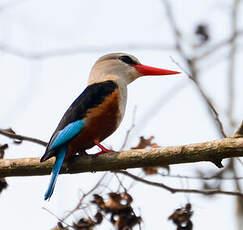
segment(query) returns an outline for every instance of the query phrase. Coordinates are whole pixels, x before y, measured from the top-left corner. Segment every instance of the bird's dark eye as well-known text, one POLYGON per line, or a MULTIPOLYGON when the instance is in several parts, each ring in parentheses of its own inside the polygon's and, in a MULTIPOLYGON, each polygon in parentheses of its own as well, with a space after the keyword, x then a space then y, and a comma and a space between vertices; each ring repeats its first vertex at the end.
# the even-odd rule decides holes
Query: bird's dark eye
POLYGON ((120 57, 119 58, 119 59, 127 64, 131 65, 135 65, 139 64, 130 57, 128 56, 122 56, 120 57))

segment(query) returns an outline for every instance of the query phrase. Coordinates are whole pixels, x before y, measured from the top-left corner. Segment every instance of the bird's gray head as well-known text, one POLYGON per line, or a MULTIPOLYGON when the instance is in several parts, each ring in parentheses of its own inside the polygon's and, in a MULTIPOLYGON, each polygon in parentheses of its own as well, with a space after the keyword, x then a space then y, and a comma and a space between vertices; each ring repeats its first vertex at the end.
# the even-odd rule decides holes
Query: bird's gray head
POLYGON ((113 53, 102 56, 98 59, 92 69, 90 75, 89 80, 89 84, 97 82, 101 82, 107 80, 113 80, 117 82, 123 82, 127 85, 136 79, 142 76, 149 75, 166 75, 180 73, 178 72, 155 68, 153 67, 142 65, 137 58, 132 55, 124 53, 113 53))

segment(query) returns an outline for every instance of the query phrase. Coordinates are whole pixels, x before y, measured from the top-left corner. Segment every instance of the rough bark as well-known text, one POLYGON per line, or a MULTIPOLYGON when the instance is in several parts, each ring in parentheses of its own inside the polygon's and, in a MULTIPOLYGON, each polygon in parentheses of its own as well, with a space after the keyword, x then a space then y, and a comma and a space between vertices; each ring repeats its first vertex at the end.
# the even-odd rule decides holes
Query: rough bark
MULTIPOLYGON (((113 171, 122 169, 155 166, 162 166, 174 164, 198 162, 203 161, 209 161, 214 163, 219 166, 222 159, 243 156, 243 137, 237 138, 225 138, 218 140, 196 144, 185 145, 181 146, 171 146, 159 148, 133 150, 111 153, 103 154, 98 157, 86 156, 75 156, 70 162, 65 164, 61 172, 62 173, 75 173, 88 172, 105 171, 109 170, 113 171)), ((39 163, 40 158, 24 158, 20 159, 6 159, 0 160, 0 177, 23 176, 29 176, 46 175, 50 173, 53 165, 54 159, 51 159, 43 163, 39 163)))

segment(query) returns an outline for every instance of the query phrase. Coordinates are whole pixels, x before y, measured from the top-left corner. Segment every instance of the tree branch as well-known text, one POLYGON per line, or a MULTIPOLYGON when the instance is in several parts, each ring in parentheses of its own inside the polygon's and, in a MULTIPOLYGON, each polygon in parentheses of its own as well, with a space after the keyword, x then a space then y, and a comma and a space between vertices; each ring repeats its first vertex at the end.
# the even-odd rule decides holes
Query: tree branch
MULTIPOLYGON (((69 174, 85 172, 104 171, 111 170, 111 171, 130 168, 136 168, 152 166, 163 166, 173 164, 188 163, 204 161, 217 162, 221 162, 222 159, 243 156, 243 138, 224 138, 218 140, 196 144, 193 144, 181 146, 172 146, 150 149, 143 149, 104 154, 98 157, 86 156, 74 156, 71 161, 65 164, 61 172, 62 173, 71 173, 69 174)), ((51 159, 43 163, 39 163, 39 158, 24 158, 20 159, 5 159, 0 160, 0 177, 23 176, 29 176, 46 175, 50 173, 53 165, 54 159, 51 159)))
POLYGON ((221 48, 225 48, 226 46, 231 45, 232 41, 236 39, 236 37, 239 37, 243 35, 243 30, 238 30, 240 31, 237 31, 232 35, 228 38, 217 43, 208 48, 207 50, 200 54, 194 57, 195 61, 199 61, 203 60, 209 56, 209 55, 214 54, 214 53, 219 51, 221 48))
POLYGON ((116 172, 127 176, 137 181, 150 185, 162 188, 172 193, 195 193, 205 195, 213 195, 218 194, 227 195, 231 195, 243 197, 243 193, 239 192, 229 191, 225 191, 217 189, 209 189, 205 190, 195 189, 188 189, 174 188, 161 183, 150 181, 134 175, 128 172, 124 171, 118 171, 116 172))
POLYGON ((48 143, 39 139, 25 136, 16 134, 12 129, 0 129, 0 134, 10 138, 13 139, 21 141, 26 141, 38 144, 45 146, 48 144, 48 143))
MULTIPOLYGON (((177 25, 174 15, 173 15, 171 6, 167 0, 163 0, 164 5, 167 15, 168 20, 171 28, 174 35, 175 41, 175 46, 176 50, 180 55, 187 65, 187 66, 190 71, 189 75, 187 72, 188 71, 184 71, 193 82, 194 83, 208 108, 208 112, 209 112, 211 118, 212 118, 217 122, 213 122, 221 137, 226 137, 226 135, 224 131, 222 123, 219 118, 218 114, 212 102, 212 101, 206 94, 201 86, 200 82, 198 80, 199 72, 197 68, 196 67, 196 59, 194 58, 190 58, 186 53, 183 48, 183 44, 182 33, 177 25)), ((179 67, 180 65, 174 61, 179 67)), ((217 166, 222 167, 220 164, 217 166)))
POLYGON ((237 52, 237 46, 236 42, 237 38, 237 25, 239 12, 240 6, 239 8, 240 0, 234 0, 234 4, 232 10, 231 29, 232 27, 232 38, 231 45, 229 53, 229 58, 228 77, 228 84, 227 82, 228 88, 228 103, 227 114, 229 119, 230 125, 233 129, 235 127, 236 123, 233 116, 235 107, 235 84, 236 72, 237 52))

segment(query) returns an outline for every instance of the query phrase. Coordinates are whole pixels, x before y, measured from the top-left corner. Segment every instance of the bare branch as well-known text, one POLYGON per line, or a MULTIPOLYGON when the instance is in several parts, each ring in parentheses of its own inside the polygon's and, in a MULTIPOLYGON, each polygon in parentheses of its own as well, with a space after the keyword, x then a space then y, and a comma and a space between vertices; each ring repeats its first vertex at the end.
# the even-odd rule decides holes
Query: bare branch
POLYGON ((164 6, 166 10, 167 16, 174 35, 175 41, 175 48, 185 61, 187 59, 186 55, 182 47, 181 42, 182 34, 177 25, 174 17, 172 11, 171 7, 167 0, 163 0, 164 6))
POLYGON ((172 58, 171 58, 174 63, 179 67, 180 67, 183 72, 187 75, 190 80, 192 80, 195 85, 203 98, 209 109, 209 111, 214 117, 217 125, 220 132, 223 137, 226 137, 226 135, 224 131, 223 125, 219 118, 219 115, 208 96, 207 96, 199 84, 192 75, 187 72, 181 65, 172 58))
MULTIPOLYGON (((130 168, 136 168, 154 166, 166 166, 172 164, 188 163, 204 161, 217 162, 221 162, 222 159, 243 156, 243 138, 226 138, 209 142, 179 146, 172 146, 150 149, 143 149, 104 154, 98 157, 86 156, 74 156, 72 160, 62 168, 61 173, 71 173, 69 174, 85 172, 106 171, 111 170, 111 171, 130 168)), ((42 163, 39 162, 39 158, 23 158, 21 159, 10 159, 0 160, 0 177, 25 176, 46 175, 50 173, 53 166, 54 158, 42 163)))
POLYGON ((233 116, 235 100, 235 94, 234 90, 235 84, 235 73, 236 67, 235 69, 236 53, 237 49, 236 49, 237 29, 237 21, 238 17, 239 5, 240 1, 238 0, 234 0, 234 2, 232 10, 232 17, 231 21, 232 35, 232 40, 230 44, 231 45, 229 55, 229 60, 228 79, 228 84, 227 84, 229 88, 228 92, 229 94, 227 113, 229 120, 231 128, 235 127, 235 122, 233 116))
MULTIPOLYGON (((200 94, 204 100, 209 109, 209 113, 211 117, 215 119, 216 123, 214 121, 214 125, 215 123, 217 129, 221 135, 221 137, 226 137, 226 135, 224 131, 222 123, 219 118, 218 114, 213 104, 209 98, 205 93, 202 88, 198 80, 198 71, 197 71, 195 63, 196 63, 196 59, 192 58, 188 58, 182 46, 182 34, 177 25, 174 16, 173 16, 171 7, 167 0, 163 0, 164 5, 166 10, 167 16, 173 32, 175 40, 175 45, 176 49, 181 56, 183 58, 191 72, 190 74, 185 71, 183 72, 187 73, 188 77, 194 82, 200 94)), ((178 63, 174 61, 179 67, 181 67, 178 63)))
POLYGON ((16 134, 13 132, 7 129, 0 129, 0 134, 1 134, 12 139, 23 141, 26 141, 31 142, 45 146, 47 145, 47 142, 41 140, 36 138, 29 137, 16 134))
POLYGON ((222 137, 226 137, 227 135, 225 133, 222 122, 221 121, 219 118, 219 115, 217 111, 209 98, 205 93, 198 83, 197 83, 194 81, 193 81, 197 87, 201 95, 204 99, 207 105, 215 120, 219 130, 222 136, 222 137))
POLYGON ((165 174, 159 173, 157 174, 163 177, 173 178, 177 179, 181 179, 198 180, 223 180, 221 181, 226 180, 242 180, 243 178, 243 176, 239 176, 235 177, 237 176, 227 177, 220 177, 216 175, 208 177, 200 176, 191 176, 177 175, 165 174))
POLYGON ((86 193, 83 194, 83 195, 76 206, 76 207, 60 220, 59 221, 63 222, 68 218, 75 212, 79 209, 80 209, 81 205, 82 205, 85 198, 93 192, 99 187, 101 183, 104 179, 106 177, 107 173, 104 173, 97 183, 96 183, 94 187, 86 193))
POLYGON ((231 195, 243 197, 243 193, 240 192, 226 191, 221 190, 217 189, 204 190, 192 189, 186 189, 174 188, 166 185, 162 183, 154 182, 150 181, 134 175, 126 171, 117 171, 117 173, 120 173, 125 175, 137 181, 150 185, 162 188, 172 193, 195 193, 205 195, 211 195, 218 194, 227 195, 231 195))
POLYGON ((100 52, 103 53, 114 52, 114 50, 132 50, 136 51, 141 50, 156 50, 154 51, 163 50, 173 50, 174 48, 173 46, 169 44, 149 43, 137 44, 139 43, 132 43, 128 44, 120 44, 108 46, 93 46, 87 47, 89 46, 84 46, 69 48, 63 48, 59 49, 36 52, 32 51, 29 52, 20 48, 18 48, 11 46, 7 44, 0 44, 0 51, 6 53, 19 57, 32 60, 37 60, 51 58, 66 56, 71 55, 75 55, 85 53, 96 53, 100 52))
POLYGON ((121 146, 119 151, 125 150, 124 149, 127 143, 128 139, 129 136, 131 132, 135 126, 135 119, 137 107, 135 106, 133 110, 133 114, 131 127, 127 130, 125 138, 123 142, 122 146, 121 146))
POLYGON ((232 35, 228 38, 212 46, 205 51, 201 54, 194 57, 195 62, 196 61, 200 61, 212 54, 213 54, 217 51, 219 51, 222 47, 223 49, 226 45, 230 45, 235 38, 243 35, 243 30, 238 30, 240 31, 237 31, 232 35))

